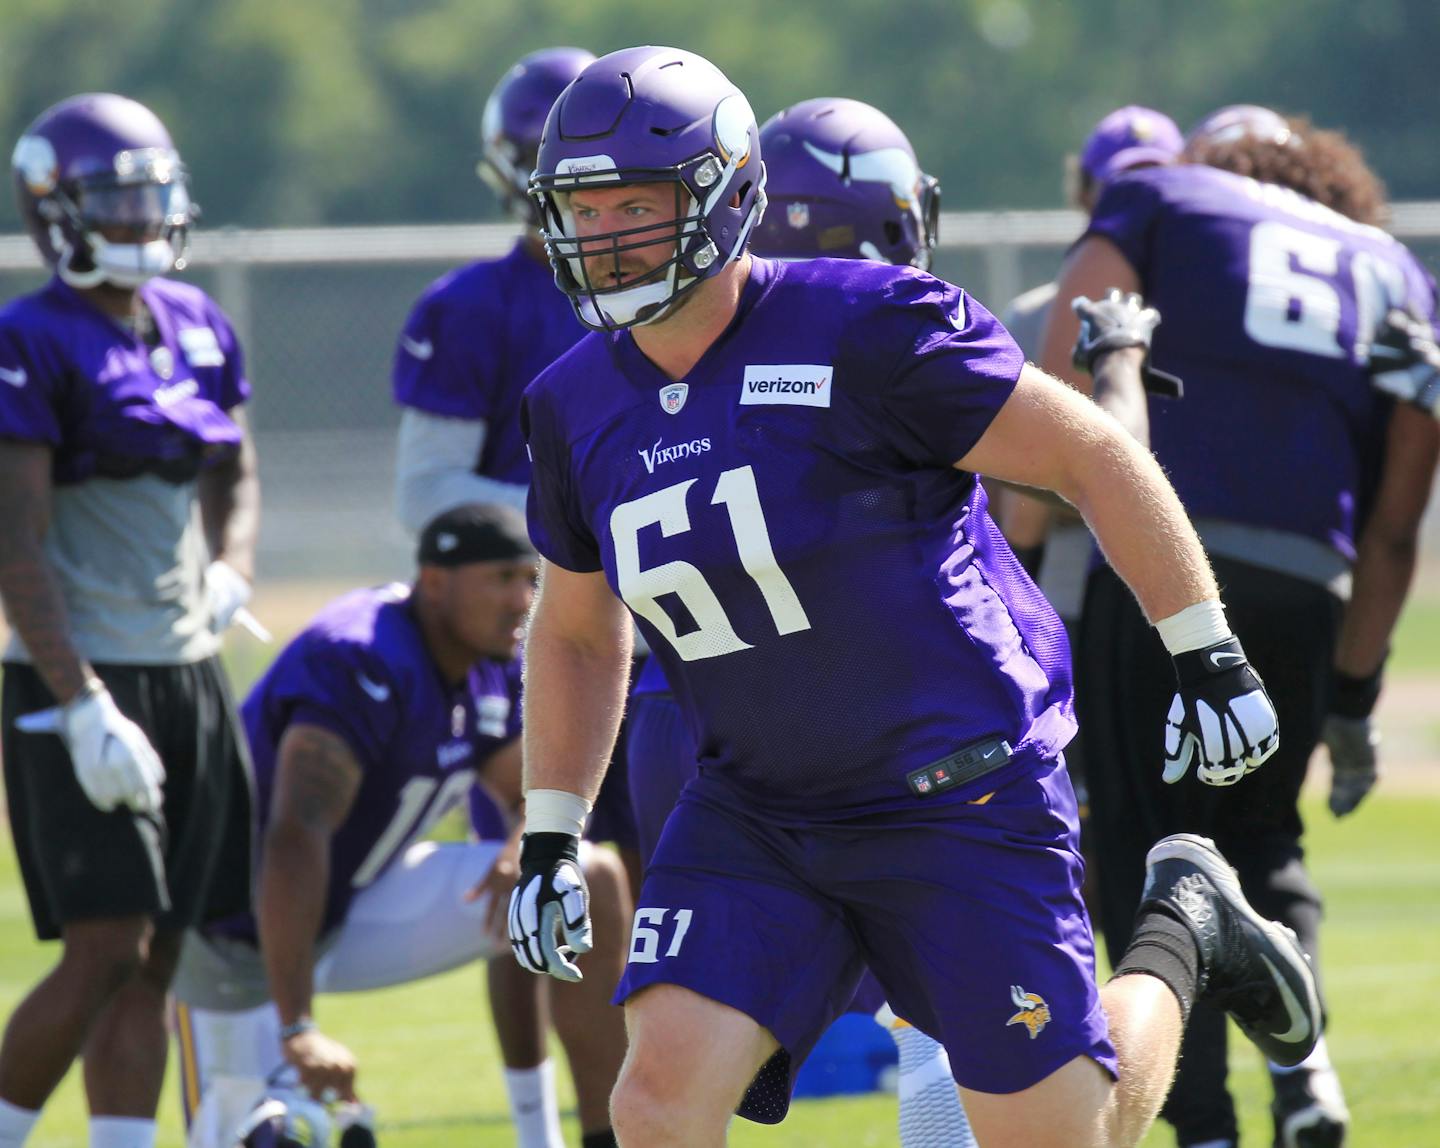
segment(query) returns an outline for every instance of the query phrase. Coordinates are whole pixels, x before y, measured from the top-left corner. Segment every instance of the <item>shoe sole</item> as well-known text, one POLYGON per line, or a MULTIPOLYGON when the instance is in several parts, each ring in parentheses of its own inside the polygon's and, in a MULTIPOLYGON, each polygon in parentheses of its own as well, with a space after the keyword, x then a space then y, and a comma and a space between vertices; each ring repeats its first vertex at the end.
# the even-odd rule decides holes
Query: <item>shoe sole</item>
POLYGON ((1174 859, 1188 861, 1202 871, 1231 909, 1261 933, 1269 944, 1270 954, 1260 953, 1277 981, 1288 986, 1276 966, 1277 960, 1298 971, 1304 987, 1309 1033, 1301 1042, 1282 1041, 1279 1034, 1256 1034, 1241 1026, 1256 1044, 1263 1040, 1262 1051, 1275 1063, 1287 1067, 1299 1064, 1312 1050, 1320 1035, 1321 1010, 1317 987, 1308 957, 1301 948, 1293 929, 1260 916, 1246 900, 1235 872, 1211 840, 1192 834, 1177 834, 1159 841, 1147 854, 1147 870, 1152 864, 1174 859))

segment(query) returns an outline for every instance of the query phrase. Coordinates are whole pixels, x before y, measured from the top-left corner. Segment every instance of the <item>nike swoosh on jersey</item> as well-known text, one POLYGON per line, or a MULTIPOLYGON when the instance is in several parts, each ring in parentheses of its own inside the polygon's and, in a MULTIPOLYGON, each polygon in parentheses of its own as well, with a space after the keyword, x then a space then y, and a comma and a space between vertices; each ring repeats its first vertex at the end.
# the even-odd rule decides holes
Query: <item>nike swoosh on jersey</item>
POLYGON ((374 681, 362 673, 357 673, 356 677, 359 684, 367 695, 377 702, 383 702, 389 699, 391 691, 389 686, 374 681))
POLYGON ((404 349, 415 358, 422 361, 428 360, 433 356, 434 348, 433 343, 430 339, 422 340, 415 340, 408 336, 402 336, 401 342, 404 349))
POLYGON ((1219 659, 1228 659, 1230 663, 1243 663, 1246 659, 1244 655, 1221 651, 1216 651, 1209 654, 1209 659, 1212 665, 1217 669, 1225 669, 1227 664, 1219 659))
POLYGON ((26 368, 18 368, 12 369, 0 368, 0 379, 16 388, 24 387, 28 381, 28 374, 26 368))
POLYGON ((1310 1035, 1311 1025, 1304 1008, 1292 989, 1267 956, 1259 954, 1276 982, 1290 1023, 1289 1028, 1283 1032, 1271 1033, 1272 1038, 1290 1043, 1297 1043, 1305 1039, 1310 1035))

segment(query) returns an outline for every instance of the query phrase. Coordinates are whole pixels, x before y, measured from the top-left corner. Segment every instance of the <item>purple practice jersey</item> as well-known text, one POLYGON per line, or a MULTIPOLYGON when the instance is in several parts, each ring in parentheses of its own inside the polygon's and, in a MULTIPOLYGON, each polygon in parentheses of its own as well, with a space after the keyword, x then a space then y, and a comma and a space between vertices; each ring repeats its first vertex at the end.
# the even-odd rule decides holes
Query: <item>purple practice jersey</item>
POLYGON ((905 806, 923 794, 933 801, 968 800, 1056 756, 1074 731, 1066 641, 1060 622, 1019 566, 987 513, 985 493, 973 475, 952 467, 976 443, 1013 390, 1024 358, 1001 324, 962 291, 919 271, 860 261, 755 262, 734 321, 684 380, 670 381, 640 352, 629 333, 590 336, 537 379, 526 393, 525 414, 534 466, 529 508, 531 535, 546 558, 572 571, 599 571, 634 613, 696 735, 702 776, 781 817, 822 820, 905 806))
POLYGON ((529 484, 530 468, 518 416, 523 389, 540 371, 566 351, 585 333, 565 296, 555 289, 553 271, 517 244, 504 258, 472 264, 442 277, 425 292, 407 320, 393 363, 393 392, 396 403, 442 417, 485 421, 487 430, 475 473, 502 482, 529 484))
POLYGON ((95 477, 126 479, 150 473, 175 482, 192 479, 211 456, 234 449, 241 439, 240 429, 227 412, 250 397, 242 355, 228 320, 204 292, 190 284, 155 278, 138 289, 153 319, 157 338, 152 347, 57 278, 40 290, 19 298, 0 309, 0 438, 42 443, 53 447, 53 480, 60 486, 95 477))
MULTIPOLYGON (((323 930, 340 923, 353 896, 381 876, 401 852, 469 793, 478 766, 519 733, 521 661, 479 661, 461 686, 446 684, 427 650, 412 611, 408 586, 394 584, 351 592, 326 606, 280 655, 248 696, 241 710, 254 761, 260 836, 268 822, 280 741, 285 730, 295 724, 319 725, 345 740, 364 772, 352 809, 332 840, 323 930)), ((253 920, 225 931, 254 938, 253 920)))
POLYGON ((1153 339, 1153 362, 1186 382, 1184 402, 1150 402, 1151 444, 1193 519, 1218 519, 1304 535, 1353 560, 1354 544, 1376 476, 1392 401, 1370 385, 1364 367, 1374 329, 1390 307, 1409 307, 1428 317, 1435 311, 1434 283, 1406 248, 1378 229, 1358 224, 1294 192, 1203 165, 1142 169, 1107 183, 1087 232, 1114 242, 1139 274, 1143 295, 1164 317, 1153 339))

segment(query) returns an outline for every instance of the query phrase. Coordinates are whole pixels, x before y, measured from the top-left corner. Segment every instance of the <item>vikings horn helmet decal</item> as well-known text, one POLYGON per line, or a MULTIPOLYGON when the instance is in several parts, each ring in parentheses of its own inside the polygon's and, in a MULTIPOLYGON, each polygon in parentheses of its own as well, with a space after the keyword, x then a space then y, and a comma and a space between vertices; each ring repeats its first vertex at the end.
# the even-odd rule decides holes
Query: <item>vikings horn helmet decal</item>
POLYGON ((765 175, 754 114, 743 94, 713 65, 698 55, 674 48, 640 47, 609 54, 592 64, 561 94, 547 120, 530 189, 540 211, 543 231, 559 287, 569 296, 581 321, 592 329, 613 330, 652 322, 666 314, 680 297, 742 255, 765 206, 765 175), (611 186, 662 185, 674 190, 675 218, 660 224, 578 238, 568 193, 590 184, 611 186), (622 254, 664 244, 669 256, 637 282, 625 283, 619 273, 622 254))
POLYGON ((868 104, 840 97, 806 100, 776 114, 761 129, 760 140, 767 167, 767 193, 773 208, 756 231, 753 246, 757 254, 781 258, 864 258, 928 268, 938 235, 939 183, 921 170, 909 139, 888 116, 868 104))
POLYGON ((12 173, 18 209, 41 256, 69 285, 86 288, 105 283, 128 288, 185 265, 188 231, 197 214, 188 194, 187 172, 164 125, 147 107, 112 93, 74 96, 44 111, 25 131, 12 152, 12 173), (120 229, 125 238, 106 238, 103 229, 120 229))
POLYGON ((501 79, 489 95, 481 116, 481 156, 476 172, 496 194, 511 216, 533 227, 539 227, 539 216, 527 190, 547 115, 560 92, 596 58, 591 52, 570 46, 539 50, 520 59, 501 79))

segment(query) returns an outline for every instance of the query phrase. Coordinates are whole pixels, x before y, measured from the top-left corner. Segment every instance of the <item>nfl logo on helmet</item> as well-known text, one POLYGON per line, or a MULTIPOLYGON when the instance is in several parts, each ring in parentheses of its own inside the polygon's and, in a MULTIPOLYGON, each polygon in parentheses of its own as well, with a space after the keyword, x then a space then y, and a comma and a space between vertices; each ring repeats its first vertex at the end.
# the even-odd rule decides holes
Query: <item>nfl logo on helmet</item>
POLYGON ((659 395, 662 407, 668 414, 677 414, 685 405, 688 395, 688 384, 682 382, 673 384, 662 388, 659 395))

